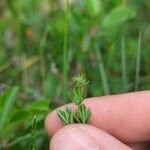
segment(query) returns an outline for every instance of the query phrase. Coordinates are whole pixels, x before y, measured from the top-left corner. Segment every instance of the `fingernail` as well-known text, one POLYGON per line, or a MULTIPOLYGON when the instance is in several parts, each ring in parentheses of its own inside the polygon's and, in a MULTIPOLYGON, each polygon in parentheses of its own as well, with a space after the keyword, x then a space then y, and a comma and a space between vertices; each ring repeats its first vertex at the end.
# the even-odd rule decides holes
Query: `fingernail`
POLYGON ((81 129, 73 129, 69 131, 61 136, 57 143, 56 148, 55 146, 55 150, 99 150, 98 144, 97 144, 95 139, 85 131, 81 129))

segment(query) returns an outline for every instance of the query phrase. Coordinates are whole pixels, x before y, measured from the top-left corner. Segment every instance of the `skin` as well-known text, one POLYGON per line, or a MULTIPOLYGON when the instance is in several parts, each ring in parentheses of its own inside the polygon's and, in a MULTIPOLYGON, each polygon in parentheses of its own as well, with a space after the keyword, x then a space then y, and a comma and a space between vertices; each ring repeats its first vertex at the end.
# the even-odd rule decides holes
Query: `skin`
MULTIPOLYGON (((84 104, 91 109, 92 114, 91 119, 88 125, 75 124, 66 126, 63 126, 60 120, 57 116, 56 111, 50 112, 45 120, 45 127, 47 132, 50 137, 52 137, 50 145, 51 150, 68 149, 62 147, 64 146, 59 147, 59 145, 70 145, 74 145, 74 149, 83 150, 89 148, 84 148, 85 145, 82 144, 87 142, 85 141, 89 141, 88 143, 92 145, 95 141, 97 146, 94 148, 105 150, 113 149, 117 150, 121 149, 124 150, 128 150, 132 149, 137 150, 143 150, 150 149, 150 95, 150 91, 144 91, 138 92, 123 94, 100 97, 89 98, 84 101, 84 104), (78 140, 71 140, 75 137, 78 140), (74 133, 71 136, 70 133, 74 133), (83 143, 80 143, 81 140, 83 143)), ((77 107, 73 104, 68 104, 67 106, 71 107, 74 111, 77 107)), ((65 109, 66 105, 59 108, 60 109, 65 109)))

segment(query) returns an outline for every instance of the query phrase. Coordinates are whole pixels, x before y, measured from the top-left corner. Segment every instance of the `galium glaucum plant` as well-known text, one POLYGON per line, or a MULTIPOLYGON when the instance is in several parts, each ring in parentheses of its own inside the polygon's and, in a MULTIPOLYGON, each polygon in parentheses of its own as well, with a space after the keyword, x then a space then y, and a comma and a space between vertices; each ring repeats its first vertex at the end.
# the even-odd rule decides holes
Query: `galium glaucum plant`
POLYGON ((72 101, 76 106, 77 104, 77 109, 74 113, 71 109, 72 108, 66 107, 66 109, 64 110, 59 110, 58 109, 57 114, 65 126, 66 125, 74 123, 81 123, 85 124, 89 122, 91 115, 91 113, 90 108, 88 108, 82 103, 86 96, 86 87, 88 82, 85 77, 84 75, 78 75, 72 78, 73 83, 73 87, 70 93, 70 97, 72 101))
POLYGON ((73 113, 71 109, 72 108, 66 107, 65 111, 59 110, 57 113, 59 117, 61 120, 65 125, 74 123, 73 113))

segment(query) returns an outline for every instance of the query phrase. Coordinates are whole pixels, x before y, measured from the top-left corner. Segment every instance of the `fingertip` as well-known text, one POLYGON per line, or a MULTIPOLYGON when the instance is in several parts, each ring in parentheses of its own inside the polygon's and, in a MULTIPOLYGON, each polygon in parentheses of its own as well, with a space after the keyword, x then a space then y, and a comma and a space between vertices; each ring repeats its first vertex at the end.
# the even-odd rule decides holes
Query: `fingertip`
POLYGON ((51 112, 47 115, 47 116, 44 123, 46 131, 48 135, 48 136, 52 136, 55 132, 63 126, 62 122, 60 120, 57 115, 56 110, 55 110, 51 112))
POLYGON ((67 104, 69 105, 65 105, 61 107, 60 107, 53 111, 48 114, 46 118, 44 123, 46 131, 49 136, 51 136, 56 132, 62 127, 63 127, 63 124, 57 114, 57 110, 62 110, 66 108, 66 106, 71 107, 72 110, 74 111, 76 108, 77 107, 73 104, 67 104))
POLYGON ((131 150, 131 149, 121 142, 112 136, 105 132, 95 127, 90 125, 72 124, 73 125, 68 125, 62 128, 57 132, 56 133, 51 140, 50 146, 50 150, 71 150, 69 149, 74 150, 78 149, 79 150, 83 149, 90 150, 109 149, 113 149, 120 150, 118 149, 127 150, 131 150))
POLYGON ((81 129, 85 126, 88 126, 86 125, 73 124, 65 126, 55 133, 52 139, 51 138, 50 146, 50 150, 70 150, 70 149, 74 150, 78 149, 95 150, 99 150, 99 145, 98 145, 96 140, 89 135, 83 130, 81 129))

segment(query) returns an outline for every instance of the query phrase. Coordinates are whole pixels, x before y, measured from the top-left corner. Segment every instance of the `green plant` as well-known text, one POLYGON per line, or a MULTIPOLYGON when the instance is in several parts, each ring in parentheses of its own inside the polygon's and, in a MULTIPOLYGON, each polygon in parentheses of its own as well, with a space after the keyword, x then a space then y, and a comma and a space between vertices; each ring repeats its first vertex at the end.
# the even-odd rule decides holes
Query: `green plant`
POLYGON ((68 72, 68 60, 67 62, 68 58, 67 59, 68 55, 68 35, 69 19, 69 0, 66 0, 66 6, 65 13, 64 28, 64 39, 63 54, 63 94, 64 102, 67 103, 67 88, 68 72))
POLYGON ((66 125, 74 123, 84 123, 84 124, 89 122, 91 115, 91 113, 90 108, 88 108, 82 103, 86 95, 85 94, 86 90, 86 86, 88 82, 85 77, 84 75, 79 75, 77 76, 76 76, 72 78, 73 82, 73 89, 71 91, 70 96, 72 100, 73 103, 78 107, 76 111, 74 112, 70 109, 72 108, 67 107, 66 109, 62 111, 63 110, 58 110, 57 113, 59 117, 65 126, 66 125))
POLYGON ((62 122, 66 125, 68 124, 72 124, 74 122, 73 119, 73 114, 72 110, 68 107, 64 110, 66 111, 59 110, 57 113, 62 122))
POLYGON ((30 149, 32 150, 36 150, 36 126, 37 120, 37 116, 34 116, 33 119, 32 129, 31 134, 31 141, 30 145, 31 143, 31 148, 30 149))
POLYGON ((141 59, 141 50, 142 38, 142 34, 143 33, 139 32, 138 42, 137 47, 136 60, 136 67, 135 80, 135 91, 139 90, 138 89, 139 81, 140 72, 140 69, 141 65, 140 67, 141 59))
POLYGON ((41 144, 35 141, 38 141, 40 137, 44 136, 45 134, 43 127, 44 120, 48 110, 48 105, 49 103, 47 99, 39 99, 30 103, 25 106, 20 103, 18 97, 17 97, 19 92, 18 88, 19 87, 15 86, 13 87, 9 87, 5 90, 3 90, 0 94, 0 149, 15 149, 17 146, 17 149, 23 149, 19 147, 25 147, 29 150, 29 144, 27 143, 30 143, 30 149, 35 150, 36 148, 37 150, 40 145, 41 144), (17 134, 15 136, 15 133, 19 133, 17 134))
MULTIPOLYGON (((42 1, 36 0, 1 0, 0 3, 0 149, 14 150, 19 149, 23 150, 30 148, 30 144, 32 125, 34 114, 38 117, 36 125, 36 150, 47 150, 49 141, 43 126, 45 117, 48 111, 51 111, 59 106, 69 102, 69 98, 67 97, 68 91, 70 85, 69 74, 74 74, 78 72, 83 72, 90 82, 87 92, 90 97, 121 93, 133 91, 150 90, 150 63, 149 59, 150 53, 150 46, 149 41, 150 37, 149 16, 150 4, 148 0, 133 0, 129 1, 109 0, 79 0, 75 1, 71 0, 46 0, 42 1), (139 31, 141 32, 137 39, 139 31), (49 104, 50 110, 48 109, 49 104)), ((80 119, 75 118, 73 110, 69 109, 65 112, 66 117, 71 110, 72 114, 67 118, 72 123, 80 122, 80 119)), ((84 110, 82 105, 76 115, 80 116, 84 110)))

